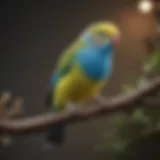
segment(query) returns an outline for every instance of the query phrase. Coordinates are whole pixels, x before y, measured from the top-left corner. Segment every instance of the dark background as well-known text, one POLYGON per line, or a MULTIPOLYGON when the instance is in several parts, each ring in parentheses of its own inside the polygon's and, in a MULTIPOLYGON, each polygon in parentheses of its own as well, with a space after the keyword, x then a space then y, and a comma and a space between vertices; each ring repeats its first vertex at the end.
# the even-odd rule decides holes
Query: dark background
MULTIPOLYGON (((116 52, 115 59, 114 71, 110 81, 104 92, 112 95, 119 92, 120 84, 127 82, 132 83, 133 79, 132 76, 139 74, 143 56, 146 54, 145 38, 154 34, 155 30, 154 18, 151 14, 143 15, 137 11, 135 0, 88 0, 76 1, 72 0, 36 1, 18 1, 5 1, 5 3, 1 3, 0 15, 1 19, 0 38, 0 90, 9 90, 16 96, 22 96, 25 100, 24 107, 25 115, 34 115, 44 111, 44 100, 47 82, 58 56, 65 47, 74 40, 84 27, 93 22, 106 19, 112 20, 118 24, 122 32, 122 36, 121 43, 116 52)), ((107 129, 106 120, 105 118, 101 118, 69 126, 68 140, 61 149, 51 151, 42 149, 44 144, 43 135, 30 135, 26 137, 20 137, 13 141, 13 143, 10 147, 0 150, 1 154, 0 155, 2 160, 9 160, 13 159, 20 160, 26 160, 45 159, 49 160, 54 159, 70 159, 83 160, 89 159, 96 160, 107 159, 105 154, 94 152, 93 147, 98 144, 100 138, 100 134, 107 129)))

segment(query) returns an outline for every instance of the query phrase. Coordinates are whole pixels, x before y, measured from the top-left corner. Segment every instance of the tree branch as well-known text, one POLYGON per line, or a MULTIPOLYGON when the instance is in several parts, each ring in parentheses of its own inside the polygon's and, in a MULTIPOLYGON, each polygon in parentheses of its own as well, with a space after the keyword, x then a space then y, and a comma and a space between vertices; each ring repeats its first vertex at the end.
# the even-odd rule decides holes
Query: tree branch
POLYGON ((104 106, 91 107, 87 109, 83 109, 78 111, 72 112, 66 112, 58 114, 45 113, 45 114, 40 115, 32 117, 15 119, 2 119, 0 122, 0 132, 3 133, 20 135, 29 133, 42 131, 52 124, 55 124, 63 122, 67 123, 80 121, 87 120, 93 117, 97 117, 99 116, 106 115, 109 113, 118 111, 122 111, 130 109, 132 109, 139 106, 136 104, 143 104, 143 99, 147 97, 148 96, 160 91, 160 77, 155 78, 150 84, 148 84, 142 88, 137 89, 137 91, 118 96, 115 97, 110 100, 108 100, 104 106))

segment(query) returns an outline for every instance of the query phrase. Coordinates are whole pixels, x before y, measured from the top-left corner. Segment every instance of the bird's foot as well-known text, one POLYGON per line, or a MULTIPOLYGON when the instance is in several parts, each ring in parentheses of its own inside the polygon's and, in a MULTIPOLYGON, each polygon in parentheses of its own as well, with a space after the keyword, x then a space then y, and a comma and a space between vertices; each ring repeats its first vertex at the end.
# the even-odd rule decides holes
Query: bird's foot
POLYGON ((101 95, 97 95, 95 98, 95 100, 96 100, 98 104, 103 105, 107 104, 106 103, 106 98, 101 95))
POLYGON ((81 110, 82 109, 77 103, 76 105, 72 103, 68 103, 67 106, 67 111, 72 112, 77 112, 81 110))

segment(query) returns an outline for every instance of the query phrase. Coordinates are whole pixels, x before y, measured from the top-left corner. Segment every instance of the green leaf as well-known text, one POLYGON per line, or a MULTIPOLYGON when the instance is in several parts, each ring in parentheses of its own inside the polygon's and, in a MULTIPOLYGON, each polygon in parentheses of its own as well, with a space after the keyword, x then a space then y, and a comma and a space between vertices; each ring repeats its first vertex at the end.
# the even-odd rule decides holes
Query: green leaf
POLYGON ((157 51, 153 51, 152 54, 148 55, 144 60, 144 69, 148 71, 153 71, 151 72, 159 74, 160 72, 160 52, 158 49, 157 51))
POLYGON ((136 121, 142 121, 148 123, 148 118, 145 113, 144 109, 140 108, 139 108, 135 109, 135 110, 132 115, 132 119, 136 121))

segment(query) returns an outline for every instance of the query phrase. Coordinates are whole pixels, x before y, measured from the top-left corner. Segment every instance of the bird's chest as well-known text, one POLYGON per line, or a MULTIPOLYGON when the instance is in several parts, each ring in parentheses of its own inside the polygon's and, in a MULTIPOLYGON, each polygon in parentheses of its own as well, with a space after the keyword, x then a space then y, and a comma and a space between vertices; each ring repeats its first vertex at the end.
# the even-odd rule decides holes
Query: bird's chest
POLYGON ((106 78, 109 74, 111 70, 111 66, 112 62, 110 57, 107 57, 107 55, 101 55, 101 53, 92 52, 94 53, 82 54, 82 52, 79 56, 78 54, 77 60, 78 58, 78 63, 83 73, 89 78, 93 80, 102 80, 106 78))
POLYGON ((94 96, 100 90, 104 83, 104 81, 97 81, 89 79, 88 77, 84 75, 78 65, 76 65, 72 70, 69 75, 65 77, 65 81, 63 81, 63 84, 66 84, 66 87, 62 87, 67 89, 65 89, 66 92, 68 88, 69 89, 68 92, 70 99, 74 101, 85 100, 89 98, 90 97, 94 96))

